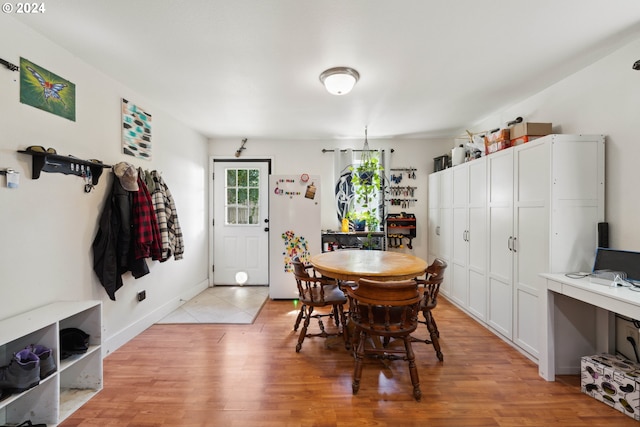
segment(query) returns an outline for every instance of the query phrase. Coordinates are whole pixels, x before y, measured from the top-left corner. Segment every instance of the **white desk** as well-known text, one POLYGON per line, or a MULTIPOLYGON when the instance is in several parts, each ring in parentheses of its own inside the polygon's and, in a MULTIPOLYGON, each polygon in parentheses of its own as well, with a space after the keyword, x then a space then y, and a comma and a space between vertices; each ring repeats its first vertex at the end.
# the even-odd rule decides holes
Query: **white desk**
POLYGON ((590 282, 589 278, 571 279, 562 274, 546 274, 540 274, 545 280, 540 296, 539 312, 541 321, 540 334, 539 375, 549 381, 555 381, 555 374, 578 374, 580 369, 580 357, 605 352, 612 354, 615 350, 615 327, 614 314, 617 313, 635 319, 640 319, 640 293, 625 287, 611 287, 590 282))

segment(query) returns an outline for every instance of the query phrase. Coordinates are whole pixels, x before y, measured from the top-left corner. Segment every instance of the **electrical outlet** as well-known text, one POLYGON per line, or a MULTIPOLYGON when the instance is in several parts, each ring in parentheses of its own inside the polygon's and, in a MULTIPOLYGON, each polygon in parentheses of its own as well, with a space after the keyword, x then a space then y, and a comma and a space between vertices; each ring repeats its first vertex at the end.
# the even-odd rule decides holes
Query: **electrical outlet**
POLYGON ((138 302, 140 302, 146 299, 146 291, 144 290, 138 292, 137 297, 138 302))
POLYGON ((639 329, 636 327, 631 319, 624 318, 620 316, 616 316, 616 323, 615 328, 616 332, 615 336, 616 344, 616 352, 630 360, 634 361, 638 361, 636 355, 636 350, 640 351, 640 336, 639 329), (632 338, 636 345, 637 349, 634 348, 631 342, 627 339, 628 337, 632 338))
POLYGON ((638 328, 632 323, 628 322, 623 325, 623 335, 622 337, 624 340, 623 344, 625 349, 624 353, 628 359, 637 361, 638 355, 638 346, 640 346, 640 336, 638 328))
POLYGON ((625 338, 628 342, 629 337, 633 339, 636 345, 640 345, 639 338, 639 332, 637 328, 632 324, 626 324, 624 327, 625 338))

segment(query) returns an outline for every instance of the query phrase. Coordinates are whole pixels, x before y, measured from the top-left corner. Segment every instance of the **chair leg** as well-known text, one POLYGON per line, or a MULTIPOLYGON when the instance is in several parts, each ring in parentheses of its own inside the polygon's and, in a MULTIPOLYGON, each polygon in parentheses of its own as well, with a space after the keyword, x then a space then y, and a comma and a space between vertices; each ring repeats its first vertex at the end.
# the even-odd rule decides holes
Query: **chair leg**
POLYGON ((359 389, 362 372, 363 365, 364 349, 364 344, 366 340, 366 335, 364 331, 360 331, 358 335, 357 349, 355 352, 355 361, 353 378, 352 387, 352 391, 354 395, 358 393, 359 389))
POLYGON ((303 306, 302 310, 305 310, 304 321, 303 326, 301 330, 298 338, 298 342, 296 346, 296 352, 300 352, 303 342, 306 336, 312 313, 314 309, 313 306, 303 306))
POLYGON ((294 327, 294 331, 297 331, 301 320, 304 314, 304 310, 305 306, 306 305, 302 304, 297 317, 296 320, 294 327))
POLYGON ((348 325, 349 327, 349 336, 350 346, 352 350, 352 354, 355 358, 358 346, 360 334, 362 332, 351 322, 350 321, 348 325))
POLYGON ((412 385, 413 385, 413 395, 416 401, 421 401, 421 393, 417 368, 415 361, 415 355, 412 348, 410 335, 403 338, 408 362, 412 385))
POLYGON ((340 326, 342 307, 338 305, 333 305, 332 313, 333 315, 335 326, 338 327, 340 326))
POLYGON ((439 338, 439 331, 436 323, 431 311, 429 311, 430 322, 431 322, 435 330, 435 332, 438 338, 439 338))
POLYGON ((339 310, 342 326, 342 333, 345 344, 345 349, 349 351, 351 347, 350 342, 349 330, 347 325, 346 316, 344 312, 344 307, 341 305, 339 305, 339 310))
POLYGON ((443 353, 441 352, 441 348, 439 342, 439 333, 435 324, 435 322, 431 311, 429 311, 425 314, 427 327, 430 333, 431 342, 433 345, 436 352, 437 357, 439 361, 443 361, 443 353))

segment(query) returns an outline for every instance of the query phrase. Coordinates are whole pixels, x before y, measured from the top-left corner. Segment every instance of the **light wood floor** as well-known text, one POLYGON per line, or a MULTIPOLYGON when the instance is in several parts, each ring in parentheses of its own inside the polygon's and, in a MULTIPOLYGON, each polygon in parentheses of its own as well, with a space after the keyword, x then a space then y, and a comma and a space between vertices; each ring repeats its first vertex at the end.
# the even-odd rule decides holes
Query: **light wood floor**
POLYGON ((546 382, 538 376, 536 365, 442 299, 435 313, 441 333, 444 362, 438 362, 432 347, 415 342, 423 398, 421 402, 413 401, 406 361, 393 361, 387 368, 380 361, 366 360, 360 392, 353 397, 351 390, 353 359, 338 341, 327 348, 322 338, 306 339, 300 353, 295 352, 297 335, 291 330, 297 310, 292 301, 268 301, 253 325, 155 325, 104 359, 104 389, 63 423, 61 427, 118 426, 221 426, 225 427, 316 426, 443 426, 452 427, 475 426, 640 426, 637 421, 581 393, 578 377, 563 377, 555 382, 546 382))

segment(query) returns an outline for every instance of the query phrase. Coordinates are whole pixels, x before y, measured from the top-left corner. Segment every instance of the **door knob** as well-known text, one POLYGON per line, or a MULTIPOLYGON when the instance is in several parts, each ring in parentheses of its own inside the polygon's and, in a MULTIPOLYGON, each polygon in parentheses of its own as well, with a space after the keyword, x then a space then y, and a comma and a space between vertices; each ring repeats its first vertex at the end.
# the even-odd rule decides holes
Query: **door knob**
POLYGON ((270 231, 269 230, 269 227, 265 227, 264 230, 266 232, 270 231))

